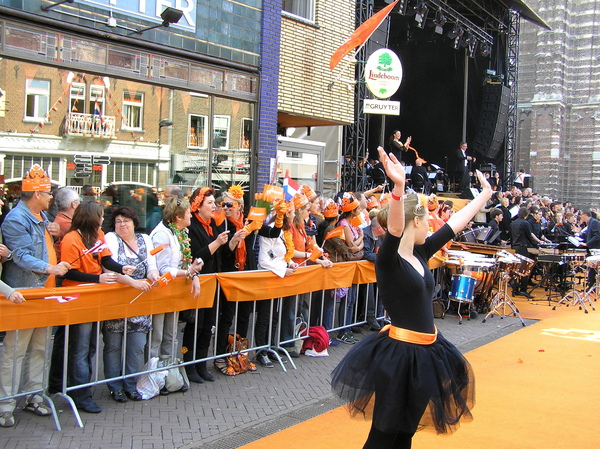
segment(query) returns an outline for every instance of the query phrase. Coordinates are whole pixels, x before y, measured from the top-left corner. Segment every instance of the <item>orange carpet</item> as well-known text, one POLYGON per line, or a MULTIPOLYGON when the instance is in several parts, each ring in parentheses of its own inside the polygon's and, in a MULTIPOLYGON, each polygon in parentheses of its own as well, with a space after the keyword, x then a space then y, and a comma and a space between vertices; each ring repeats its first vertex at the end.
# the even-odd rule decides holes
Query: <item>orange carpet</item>
MULTIPOLYGON (((439 436, 427 433, 417 433, 413 441, 413 448, 483 449, 526 448, 558 448, 595 449, 600 447, 600 436, 597 430, 600 424, 600 381, 600 309, 586 314, 576 308, 562 307, 553 311, 538 293, 537 300, 528 302, 519 298, 517 304, 523 317, 543 320, 470 352, 466 356, 473 366, 476 378, 476 405, 473 411, 474 421, 465 424, 452 436, 439 436)), ((342 407, 242 447, 246 449, 278 448, 295 449, 315 448, 342 449, 360 449, 364 443, 371 423, 351 419, 342 407)), ((487 324, 499 318, 494 316, 487 324)))

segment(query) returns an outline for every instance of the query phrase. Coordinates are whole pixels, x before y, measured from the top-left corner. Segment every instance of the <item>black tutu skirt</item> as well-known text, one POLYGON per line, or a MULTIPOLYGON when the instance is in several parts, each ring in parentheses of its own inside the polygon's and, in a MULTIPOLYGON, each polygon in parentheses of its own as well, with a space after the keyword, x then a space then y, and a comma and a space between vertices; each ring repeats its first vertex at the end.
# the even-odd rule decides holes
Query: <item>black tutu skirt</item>
POLYGON ((460 420, 471 421, 472 417, 470 410, 474 405, 474 377, 470 364, 453 344, 449 342, 439 333, 436 342, 430 345, 413 344, 390 338, 387 331, 368 336, 355 345, 332 372, 332 391, 348 403, 348 409, 352 417, 373 419, 372 426, 381 432, 392 433, 398 432, 413 433, 418 430, 430 430, 438 433, 452 433, 458 426, 460 420))

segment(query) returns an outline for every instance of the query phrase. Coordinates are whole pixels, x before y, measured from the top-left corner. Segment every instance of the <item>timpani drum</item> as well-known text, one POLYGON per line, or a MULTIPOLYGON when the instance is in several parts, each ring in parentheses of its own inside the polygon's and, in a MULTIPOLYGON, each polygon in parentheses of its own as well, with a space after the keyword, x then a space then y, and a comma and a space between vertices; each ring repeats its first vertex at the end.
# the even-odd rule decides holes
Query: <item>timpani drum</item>
POLYGON ((519 260, 519 264, 514 269, 514 273, 520 276, 526 277, 530 274, 535 264, 535 260, 529 258, 518 254, 514 254, 513 256, 519 260))

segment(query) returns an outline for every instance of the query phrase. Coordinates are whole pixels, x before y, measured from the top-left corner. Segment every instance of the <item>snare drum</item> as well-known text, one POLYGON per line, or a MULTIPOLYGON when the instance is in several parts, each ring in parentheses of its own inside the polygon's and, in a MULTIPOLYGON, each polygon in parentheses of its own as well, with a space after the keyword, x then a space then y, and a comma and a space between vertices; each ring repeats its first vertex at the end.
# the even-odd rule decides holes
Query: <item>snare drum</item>
POLYGON ((535 264, 535 260, 526 257, 518 254, 513 255, 519 260, 519 265, 515 269, 516 274, 524 277, 529 275, 535 264))
POLYGON ((600 269, 600 255, 595 255, 593 256, 587 257, 586 261, 587 265, 590 269, 600 269))
POLYGON ((561 255, 562 262, 564 263, 581 264, 585 261, 586 261, 586 253, 584 252, 569 252, 561 255))
POLYGON ((452 300, 462 302, 473 302, 474 298, 474 293, 475 285, 477 280, 476 279, 466 275, 453 275, 451 290, 450 289, 449 298, 452 300))

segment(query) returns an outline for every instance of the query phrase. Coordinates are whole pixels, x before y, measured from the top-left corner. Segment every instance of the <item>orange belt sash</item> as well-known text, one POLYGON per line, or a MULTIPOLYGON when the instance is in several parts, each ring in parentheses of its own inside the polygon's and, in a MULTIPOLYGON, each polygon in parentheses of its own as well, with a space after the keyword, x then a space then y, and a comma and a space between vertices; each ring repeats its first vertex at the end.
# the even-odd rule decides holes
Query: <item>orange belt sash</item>
POLYGON ((434 324, 434 333, 424 333, 418 332, 403 328, 396 327, 388 324, 381 329, 381 332, 389 330, 389 337, 401 341, 415 344, 424 345, 428 345, 433 344, 437 340, 438 330, 434 324))

